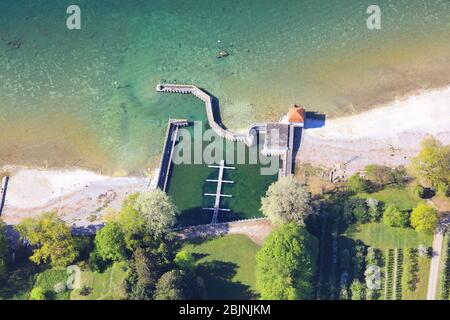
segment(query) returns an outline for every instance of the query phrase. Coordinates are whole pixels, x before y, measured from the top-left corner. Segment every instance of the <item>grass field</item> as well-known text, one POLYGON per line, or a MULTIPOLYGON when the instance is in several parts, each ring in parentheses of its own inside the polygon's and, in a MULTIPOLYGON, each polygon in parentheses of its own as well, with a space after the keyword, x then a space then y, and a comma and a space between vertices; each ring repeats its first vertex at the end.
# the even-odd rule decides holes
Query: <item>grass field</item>
POLYGON ((413 209, 423 200, 415 196, 412 192, 410 187, 403 188, 393 187, 389 187, 382 190, 371 194, 367 193, 360 193, 355 196, 362 198, 374 198, 383 202, 387 206, 391 204, 397 206, 400 210, 404 211, 408 211, 413 209))
POLYGON ((207 299, 251 299, 256 297, 255 286, 254 259, 259 247, 248 238, 241 235, 228 235, 223 237, 207 240, 199 244, 186 244, 183 249, 193 253, 197 260, 196 262, 199 273, 204 279, 207 290, 207 299))
POLYGON ((116 262, 102 273, 87 271, 83 271, 81 275, 81 285, 90 288, 90 292, 88 295, 84 296, 80 294, 80 290, 73 290, 70 295, 70 300, 102 300, 119 299, 123 298, 123 293, 120 285, 126 275, 126 263, 122 262, 116 262))
POLYGON ((389 227, 381 223, 369 223, 358 226, 357 229, 347 233, 347 235, 354 239, 358 239, 364 242, 366 245, 382 249, 384 251, 390 248, 417 248, 421 243, 427 246, 431 246, 432 242, 432 235, 419 233, 412 229, 408 229, 389 227))

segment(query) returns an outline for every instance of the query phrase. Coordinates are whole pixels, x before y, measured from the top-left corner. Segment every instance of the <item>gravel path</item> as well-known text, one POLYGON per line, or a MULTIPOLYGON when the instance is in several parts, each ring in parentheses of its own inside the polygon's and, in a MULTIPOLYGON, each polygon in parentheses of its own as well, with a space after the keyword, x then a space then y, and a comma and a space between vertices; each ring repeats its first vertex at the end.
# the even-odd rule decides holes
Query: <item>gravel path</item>
POLYGON ((182 240, 204 237, 209 237, 220 236, 230 234, 239 234, 247 236, 254 242, 261 246, 266 238, 274 228, 270 223, 268 219, 257 219, 259 220, 241 221, 227 223, 223 223, 212 225, 205 225, 189 227, 178 231, 178 235, 182 240))

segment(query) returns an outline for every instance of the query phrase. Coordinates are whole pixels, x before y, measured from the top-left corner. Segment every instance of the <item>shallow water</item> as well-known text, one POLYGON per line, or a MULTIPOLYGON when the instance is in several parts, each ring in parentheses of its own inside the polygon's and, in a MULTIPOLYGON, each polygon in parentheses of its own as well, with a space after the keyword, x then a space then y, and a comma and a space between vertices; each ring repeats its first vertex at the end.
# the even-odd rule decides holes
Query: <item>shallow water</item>
POLYGON ((223 121, 230 128, 243 128, 253 121, 278 119, 290 103, 303 103, 311 110, 325 112, 330 117, 356 112, 414 90, 450 84, 450 2, 443 0, 428 1, 414 0, 377 0, 382 9, 382 31, 369 31, 366 27, 366 8, 372 1, 304 0, 229 0, 225 1, 175 0, 170 1, 138 0, 127 2, 115 0, 77 1, 82 10, 82 31, 68 31, 65 26, 66 8, 72 2, 60 0, 35 1, 27 0, 2 0, 0 4, 0 164, 22 164, 48 166, 82 166, 115 174, 138 173, 157 164, 168 117, 199 117, 204 110, 201 102, 187 96, 157 94, 153 88, 161 80, 193 83, 208 90, 220 99, 223 121), (227 50, 231 55, 223 59, 215 58, 220 50, 227 50), (21 42, 20 48, 15 49, 13 43, 21 42), (120 90, 114 87, 115 80, 120 84, 120 90))

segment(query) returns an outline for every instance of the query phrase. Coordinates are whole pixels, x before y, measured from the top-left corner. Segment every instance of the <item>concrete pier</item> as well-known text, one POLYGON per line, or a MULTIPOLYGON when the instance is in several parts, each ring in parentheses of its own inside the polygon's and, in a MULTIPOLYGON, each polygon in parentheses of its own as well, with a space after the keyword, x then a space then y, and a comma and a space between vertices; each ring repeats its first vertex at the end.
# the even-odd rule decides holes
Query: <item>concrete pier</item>
POLYGON ((156 87, 157 92, 177 93, 184 94, 191 94, 204 102, 208 121, 211 128, 215 131, 217 135, 231 141, 236 142, 244 142, 248 146, 252 146, 255 141, 254 128, 264 126, 264 124, 254 124, 249 127, 247 134, 238 134, 234 133, 229 130, 225 129, 222 124, 217 122, 214 116, 213 103, 213 97, 212 97, 199 88, 193 85, 162 84, 158 84, 156 87))
POLYGON ((292 161, 294 161, 293 156, 294 129, 295 125, 274 123, 254 123, 249 126, 246 134, 237 134, 223 127, 223 124, 218 122, 214 115, 213 97, 194 85, 166 84, 157 84, 156 91, 160 92, 186 94, 192 94, 204 102, 208 121, 211 128, 221 137, 234 142, 244 142, 248 147, 252 147, 257 140, 258 132, 265 132, 266 136, 271 134, 268 131, 268 126, 284 126, 288 128, 287 140, 283 142, 284 146, 284 150, 273 150, 271 149, 265 150, 265 155, 278 156, 282 159, 282 166, 279 171, 279 177, 287 176, 293 173, 292 161))
POLYGON ((0 216, 1 216, 5 203, 6 199, 7 187, 8 189, 9 176, 4 176, 2 179, 0 187, 0 216))
POLYGON ((166 193, 168 183, 168 179, 172 165, 172 161, 174 148, 176 143, 178 139, 178 131, 179 127, 189 126, 188 120, 178 120, 170 119, 168 123, 166 134, 165 142, 163 148, 163 152, 161 157, 158 176, 156 177, 157 181, 156 186, 166 193))

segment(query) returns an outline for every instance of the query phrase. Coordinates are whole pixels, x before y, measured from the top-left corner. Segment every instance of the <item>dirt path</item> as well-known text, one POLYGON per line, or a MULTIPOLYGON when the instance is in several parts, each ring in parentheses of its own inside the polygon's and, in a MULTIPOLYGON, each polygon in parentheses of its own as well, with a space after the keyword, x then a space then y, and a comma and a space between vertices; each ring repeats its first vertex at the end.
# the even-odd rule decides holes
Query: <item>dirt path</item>
POLYGON ((230 234, 239 234, 247 236, 254 242, 261 246, 266 238, 274 228, 270 223, 268 219, 257 219, 259 220, 242 221, 227 223, 221 223, 213 225, 205 225, 189 227, 181 230, 177 233, 180 238, 184 240, 193 239, 201 237, 205 237, 218 236, 230 234))
POLYGON ((442 218, 436 231, 434 235, 432 247, 432 255, 430 269, 428 285, 427 300, 436 300, 436 296, 437 290, 439 273, 440 269, 440 265, 442 254, 442 250, 443 244, 444 234, 450 224, 450 216, 447 215, 443 218, 442 218))

